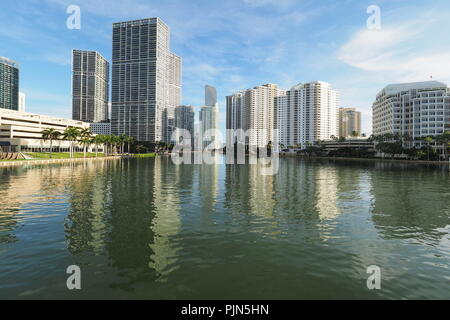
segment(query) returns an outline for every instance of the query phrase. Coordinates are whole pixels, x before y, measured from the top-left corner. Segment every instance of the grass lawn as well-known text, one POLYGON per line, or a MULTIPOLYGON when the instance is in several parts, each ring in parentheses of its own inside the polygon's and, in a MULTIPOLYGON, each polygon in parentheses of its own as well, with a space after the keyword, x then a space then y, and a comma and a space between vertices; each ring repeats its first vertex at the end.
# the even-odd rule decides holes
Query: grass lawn
POLYGON ((149 153, 145 154, 133 154, 133 157, 138 158, 152 158, 156 157, 156 154, 154 153, 149 153))
MULTIPOLYGON (((50 159, 50 153, 44 153, 37 152, 33 153, 27 153, 25 154, 35 159, 50 159)), ((52 159, 69 159, 70 157, 70 153, 63 153, 55 152, 53 153, 52 154, 52 159)), ((85 153, 81 152, 77 152, 79 153, 74 153, 74 158, 83 158, 85 153)), ((88 153, 85 155, 89 158, 95 158, 95 153, 88 153)), ((102 157, 105 155, 102 153, 98 153, 98 157, 102 157)))

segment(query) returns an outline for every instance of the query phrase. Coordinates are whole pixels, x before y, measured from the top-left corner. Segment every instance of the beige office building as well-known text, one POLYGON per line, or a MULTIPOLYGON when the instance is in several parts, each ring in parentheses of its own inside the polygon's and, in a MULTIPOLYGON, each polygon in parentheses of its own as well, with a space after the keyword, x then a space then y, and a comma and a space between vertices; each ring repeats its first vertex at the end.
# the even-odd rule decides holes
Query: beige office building
MULTIPOLYGON (((227 97, 227 134, 232 134, 230 130, 234 130, 241 129, 248 133, 246 140, 246 144, 251 146, 264 147, 270 142, 274 142, 274 131, 277 126, 276 98, 286 94, 286 91, 281 89, 275 84, 267 84, 242 91, 227 97)), ((236 142, 236 137, 226 137, 230 143, 236 142)))
MULTIPOLYGON (((52 128, 62 133, 67 127, 85 128, 89 128, 89 123, 61 118, 22 112, 6 109, 0 109, 0 141, 1 145, 11 147, 12 151, 21 152, 32 152, 49 151, 50 147, 50 141, 45 141, 42 137, 42 131, 49 128, 52 128)), ((68 151, 70 146, 68 141, 61 140, 53 141, 53 147, 55 151, 68 151)), ((77 151, 82 151, 83 147, 79 146, 77 151)))
POLYGON ((358 137, 361 136, 361 112, 357 112, 355 108, 339 108, 339 137, 352 137, 354 132, 356 132, 358 137))

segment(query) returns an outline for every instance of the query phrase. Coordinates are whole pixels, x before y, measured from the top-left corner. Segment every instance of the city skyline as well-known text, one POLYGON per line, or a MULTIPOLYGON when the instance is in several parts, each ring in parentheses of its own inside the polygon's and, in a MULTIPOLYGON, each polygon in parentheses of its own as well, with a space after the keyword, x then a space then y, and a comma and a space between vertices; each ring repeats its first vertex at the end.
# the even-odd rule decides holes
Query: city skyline
POLYGON ((441 1, 424 9, 419 1, 391 4, 386 1, 379 2, 382 18, 381 30, 367 30, 366 21, 370 15, 365 12, 371 1, 352 1, 332 5, 326 1, 312 3, 293 1, 233 1, 218 4, 208 3, 192 6, 178 1, 170 5, 160 2, 149 4, 139 0, 125 9, 119 2, 92 1, 88 4, 81 1, 47 0, 33 6, 33 1, 17 4, 7 0, 0 16, 5 31, 0 34, 5 40, 0 46, 3 55, 19 61, 21 65, 22 85, 31 112, 70 117, 70 52, 74 47, 99 51, 111 62, 111 23, 159 15, 173 30, 173 50, 185 59, 183 104, 201 106, 203 84, 208 83, 218 88, 221 119, 221 129, 225 127, 225 96, 235 91, 253 87, 261 83, 276 83, 285 90, 300 82, 322 80, 331 83, 341 94, 343 107, 354 106, 362 111, 363 132, 371 133, 371 106, 378 91, 388 83, 423 81, 430 78, 449 83, 450 73, 447 67, 442 67, 442 61, 447 61, 448 44, 438 41, 448 23, 447 14, 442 8, 448 7, 449 2, 441 1), (71 4, 80 5, 82 12, 81 30, 66 29, 67 7, 71 4), (44 70, 52 74, 52 78, 40 84, 38 74, 44 70), (6 32, 13 20, 16 32, 6 32), (376 60, 382 50, 392 53, 376 60), (240 17, 239 23, 231 24, 226 22, 240 17))

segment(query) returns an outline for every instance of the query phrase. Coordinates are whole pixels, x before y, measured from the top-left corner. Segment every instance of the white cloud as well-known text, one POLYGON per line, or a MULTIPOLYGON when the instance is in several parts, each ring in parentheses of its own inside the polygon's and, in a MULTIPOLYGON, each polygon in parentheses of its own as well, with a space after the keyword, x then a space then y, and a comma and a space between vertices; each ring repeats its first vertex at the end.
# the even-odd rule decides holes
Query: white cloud
POLYGON ((381 30, 375 30, 361 29, 356 32, 345 42, 339 46, 336 52, 337 59, 347 65, 353 67, 333 77, 332 84, 341 92, 342 106, 353 106, 361 110, 363 114, 363 131, 370 133, 372 120, 371 107, 376 95, 382 88, 391 83, 422 81, 430 80, 431 75, 434 79, 450 84, 450 42, 445 41, 449 23, 449 13, 432 10, 413 15, 407 14, 400 9, 390 13, 384 11, 383 18, 383 24, 381 30), (399 20, 399 17, 408 17, 409 20, 399 20))
POLYGON ((433 38, 435 23, 424 23, 419 17, 413 21, 408 21, 394 25, 384 27, 380 30, 373 30, 363 29, 354 34, 351 39, 341 46, 338 53, 338 58, 345 63, 362 70, 373 73, 383 73, 389 81, 406 82, 427 80, 432 76, 437 79, 448 82, 450 78, 450 43, 443 41, 438 37, 433 38))

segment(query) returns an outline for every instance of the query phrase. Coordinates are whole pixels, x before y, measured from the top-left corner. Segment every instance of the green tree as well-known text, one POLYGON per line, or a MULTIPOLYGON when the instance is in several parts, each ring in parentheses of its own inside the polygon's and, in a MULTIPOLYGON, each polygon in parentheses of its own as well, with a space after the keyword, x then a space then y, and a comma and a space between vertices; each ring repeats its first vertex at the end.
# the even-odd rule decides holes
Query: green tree
POLYGON ((125 145, 127 141, 127 136, 123 134, 122 133, 119 137, 118 135, 119 152, 119 153, 123 154, 124 153, 125 145))
POLYGON ((80 130, 80 134, 81 142, 83 146, 84 157, 86 157, 87 150, 86 149, 90 146, 90 142, 92 135, 90 128, 84 128, 80 130))
POLYGON ((423 141, 427 144, 427 159, 429 162, 430 158, 430 152, 431 146, 430 148, 431 143, 435 140, 434 139, 432 136, 428 136, 424 138, 423 137, 423 141))
POLYGON ((95 147, 95 153, 96 159, 98 156, 98 149, 99 145, 103 144, 104 138, 104 136, 100 135, 96 135, 91 138, 91 145, 92 143, 95 147))
POLYGON ((126 139, 127 146, 127 150, 130 155, 131 152, 131 146, 134 142, 134 138, 129 136, 126 139))
POLYGON ((72 127, 67 127, 62 134, 63 139, 64 139, 70 142, 70 158, 73 158, 74 154, 74 145, 80 136, 80 132, 78 128, 72 127))
POLYGON ((442 145, 443 151, 443 155, 445 160, 447 160, 448 150, 448 149, 450 145, 450 131, 447 131, 442 134, 437 136, 436 138, 436 142, 442 145))
POLYGON ((49 140, 50 142, 50 157, 52 160, 53 144, 53 140, 54 140, 58 139, 61 135, 61 133, 55 129, 51 128, 47 128, 41 132, 42 136, 42 137, 44 140, 45 141, 49 140))
POLYGON ((83 147, 83 155, 85 159, 87 156, 87 149, 92 143, 92 139, 89 137, 85 137, 81 138, 80 142, 83 147))

